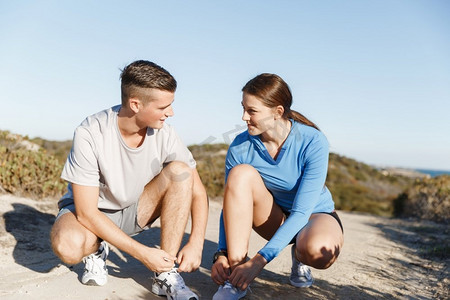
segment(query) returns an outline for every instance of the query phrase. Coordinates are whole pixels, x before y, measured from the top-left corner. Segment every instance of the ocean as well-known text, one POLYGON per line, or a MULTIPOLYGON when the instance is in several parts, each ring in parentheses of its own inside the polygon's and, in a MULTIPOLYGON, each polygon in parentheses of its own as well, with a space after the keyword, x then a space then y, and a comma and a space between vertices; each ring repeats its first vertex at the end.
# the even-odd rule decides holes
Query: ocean
POLYGON ((450 175, 450 171, 440 170, 421 169, 420 169, 415 169, 415 171, 426 174, 430 175, 431 177, 435 177, 441 175, 450 175))

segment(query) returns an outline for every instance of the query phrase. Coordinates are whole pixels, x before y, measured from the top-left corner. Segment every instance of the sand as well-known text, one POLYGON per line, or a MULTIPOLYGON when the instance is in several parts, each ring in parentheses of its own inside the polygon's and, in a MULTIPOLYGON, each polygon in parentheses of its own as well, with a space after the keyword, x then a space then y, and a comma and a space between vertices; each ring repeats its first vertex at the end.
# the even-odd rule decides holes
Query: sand
MULTIPOLYGON (((300 289, 289 286, 288 279, 291 264, 289 248, 285 250, 269 264, 252 285, 252 291, 244 299, 449 299, 449 279, 448 262, 440 260, 430 260, 419 257, 414 234, 408 228, 418 225, 414 221, 391 219, 356 213, 339 212, 345 228, 345 243, 338 261, 327 270, 312 270, 316 282, 311 288, 300 289)), ((109 277, 107 285, 102 287, 84 286, 80 282, 83 265, 68 266, 63 264, 52 252, 49 241, 49 232, 54 221, 56 212, 56 201, 40 201, 3 194, 0 198, 0 242, 1 246, 0 259, 0 299, 166 299, 151 294, 151 272, 133 258, 113 248, 108 259, 109 277)), ((210 280, 211 258, 217 246, 218 220, 221 206, 220 201, 211 201, 210 212, 201 267, 197 272, 183 274, 187 285, 203 299, 210 299, 218 287, 210 280)), ((159 224, 155 223, 153 228, 135 238, 149 245, 158 245, 159 224)), ((256 235, 252 235, 249 254, 253 255, 265 242, 256 235)))

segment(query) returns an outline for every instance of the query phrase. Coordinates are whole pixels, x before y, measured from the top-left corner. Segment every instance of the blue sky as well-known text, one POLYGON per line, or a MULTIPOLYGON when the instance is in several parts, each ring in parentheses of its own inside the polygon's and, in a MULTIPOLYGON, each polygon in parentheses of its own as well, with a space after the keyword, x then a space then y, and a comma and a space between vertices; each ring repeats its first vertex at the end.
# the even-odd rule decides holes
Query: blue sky
POLYGON ((289 84, 294 96, 293 107, 318 124, 330 141, 330 151, 373 165, 450 170, 450 9, 450 0, 367 1, 96 1, 0 1, 0 129, 34 137, 56 140, 71 139, 75 127, 87 116, 120 102, 120 69, 136 59, 151 60, 166 68, 175 76, 179 84, 174 105, 175 115, 170 121, 187 145, 206 141, 221 142, 230 138, 228 133, 242 128, 241 113, 241 88, 250 79, 262 72, 277 73, 289 84))

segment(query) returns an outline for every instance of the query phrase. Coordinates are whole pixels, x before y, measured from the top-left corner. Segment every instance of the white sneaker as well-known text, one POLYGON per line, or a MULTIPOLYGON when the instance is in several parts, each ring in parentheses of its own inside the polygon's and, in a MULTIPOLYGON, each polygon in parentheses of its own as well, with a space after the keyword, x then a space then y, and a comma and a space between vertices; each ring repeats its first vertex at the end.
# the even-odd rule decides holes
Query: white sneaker
POLYGON ((313 284, 314 280, 310 269, 307 265, 305 265, 298 261, 297 260, 295 256, 295 244, 291 247, 292 265, 290 279, 291 286, 292 285, 296 287, 305 287, 303 288, 309 287, 313 284))
POLYGON ((241 290, 235 287, 230 283, 227 280, 223 285, 219 286, 219 287, 217 291, 214 295, 212 299, 215 300, 237 300, 242 298, 246 296, 248 287, 246 290, 241 290))
POLYGON ((85 269, 81 279, 81 282, 86 285, 102 286, 107 283, 107 277, 108 273, 106 265, 106 259, 109 253, 109 249, 108 244, 104 241, 102 241, 99 248, 97 252, 83 258, 83 262, 85 263, 85 269))
POLYGON ((170 271, 161 273, 157 276, 155 272, 154 280, 152 286, 152 292, 157 295, 162 296, 166 295, 168 299, 175 300, 198 300, 198 296, 189 289, 185 284, 183 279, 179 273, 178 273, 176 268, 174 268, 170 271))

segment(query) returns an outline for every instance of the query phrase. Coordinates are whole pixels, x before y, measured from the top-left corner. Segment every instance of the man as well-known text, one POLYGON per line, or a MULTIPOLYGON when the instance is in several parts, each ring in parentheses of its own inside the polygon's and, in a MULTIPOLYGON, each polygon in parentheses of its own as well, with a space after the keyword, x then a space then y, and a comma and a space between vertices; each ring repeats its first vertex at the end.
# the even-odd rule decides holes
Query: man
POLYGON ((170 296, 174 299, 199 299, 187 286, 178 272, 193 272, 200 266, 208 211, 208 202, 206 192, 195 168, 196 164, 189 150, 183 144, 172 127, 166 124, 164 120, 174 115, 172 105, 176 88, 176 81, 169 72, 154 63, 140 60, 132 63, 123 70, 121 76, 122 103, 86 118, 75 131, 72 148, 63 170, 61 177, 69 182, 68 191, 58 203, 60 210, 51 233, 52 248, 58 257, 67 264, 75 264, 83 260, 85 264, 85 271, 81 280, 84 285, 105 285, 107 280, 106 258, 109 252, 108 243, 138 259, 149 269, 155 272, 152 293, 170 296), (159 216, 161 223, 161 234, 160 249, 149 247, 129 237, 148 228, 159 216), (192 219, 192 230, 187 244, 179 251, 185 228, 190 214, 192 219))

